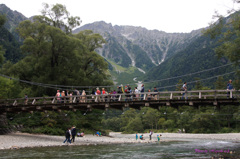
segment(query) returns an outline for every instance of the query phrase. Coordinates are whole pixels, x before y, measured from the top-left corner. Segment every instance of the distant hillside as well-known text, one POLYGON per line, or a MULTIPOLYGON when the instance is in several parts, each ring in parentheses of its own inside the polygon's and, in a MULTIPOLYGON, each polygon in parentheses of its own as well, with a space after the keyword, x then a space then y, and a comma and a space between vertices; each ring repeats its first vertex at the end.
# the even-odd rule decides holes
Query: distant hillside
POLYGON ((21 41, 22 41, 16 31, 17 30, 15 30, 18 25, 21 21, 27 20, 27 18, 22 14, 17 11, 14 11, 9 8, 4 4, 0 4, 0 14, 5 15, 7 19, 7 20, 4 26, 5 26, 5 28, 9 30, 10 34, 11 32, 13 36, 14 36, 16 40, 21 41))
POLYGON ((1 15, 5 15, 7 20, 3 27, 0 28, 0 45, 2 45, 4 50, 5 50, 5 54, 6 60, 9 60, 15 63, 16 62, 20 59, 22 55, 20 53, 20 44, 22 40, 20 38, 15 29, 21 21, 28 19, 20 13, 16 11, 13 11, 10 9, 4 4, 0 4, 0 13, 1 15))
MULTIPOLYGON (((173 85, 174 87, 170 87, 165 89, 171 90, 175 90, 176 88, 174 85, 176 85, 180 79, 187 82, 193 81, 197 79, 203 79, 223 74, 233 71, 231 66, 224 67, 201 73, 195 74, 190 74, 204 70, 209 69, 227 64, 228 60, 225 58, 218 59, 215 54, 214 49, 217 45, 216 43, 217 39, 212 40, 206 36, 202 36, 190 44, 187 48, 171 57, 159 66, 152 69, 144 76, 145 82, 150 82, 148 85, 152 87, 154 86, 161 87, 169 86, 173 85), (184 77, 166 80, 159 82, 155 82, 151 83, 150 81, 152 81, 185 75, 188 74, 190 75, 184 77)), ((214 78, 209 80, 203 81, 202 84, 211 88, 215 89, 214 83, 217 78, 214 78)), ((188 86, 192 89, 196 85, 193 83, 188 86)), ((225 76, 225 80, 229 78, 234 75, 225 76)))
POLYGON ((89 24, 85 25, 73 31, 73 33, 77 33, 83 30, 92 30, 96 33, 100 33, 106 40, 107 44, 104 45, 102 49, 98 49, 97 52, 104 57, 111 60, 124 67, 135 66, 146 71, 147 71, 151 68, 160 64, 167 58, 170 57, 181 50, 187 47, 194 40, 201 35, 201 30, 193 31, 190 33, 167 33, 162 31, 154 30, 148 30, 144 28, 140 27, 128 26, 113 26, 102 21, 89 24))
POLYGON ((11 33, 4 27, 0 27, 0 45, 3 46, 3 50, 5 50, 5 55, 4 55, 7 61, 8 60, 9 60, 15 63, 16 62, 20 59, 22 55, 20 53, 20 45, 19 43, 11 33))

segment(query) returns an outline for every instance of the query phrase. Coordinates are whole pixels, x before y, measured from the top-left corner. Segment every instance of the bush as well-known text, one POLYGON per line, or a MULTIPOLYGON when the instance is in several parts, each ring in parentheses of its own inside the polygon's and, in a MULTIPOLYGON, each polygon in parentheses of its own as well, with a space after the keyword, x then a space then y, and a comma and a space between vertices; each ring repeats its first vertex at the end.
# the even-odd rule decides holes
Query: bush
POLYGON ((232 129, 227 127, 225 127, 221 129, 220 132, 221 133, 228 133, 232 132, 232 129))

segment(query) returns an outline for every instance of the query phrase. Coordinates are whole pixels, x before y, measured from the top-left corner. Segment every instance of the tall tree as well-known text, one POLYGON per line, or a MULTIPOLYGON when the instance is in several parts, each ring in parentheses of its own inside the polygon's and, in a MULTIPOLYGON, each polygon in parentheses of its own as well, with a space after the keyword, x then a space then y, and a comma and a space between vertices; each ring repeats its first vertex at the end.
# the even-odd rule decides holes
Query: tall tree
MULTIPOLYGON (((33 22, 28 20, 19 24, 18 31, 20 36, 24 38, 24 42, 21 48, 22 52, 27 55, 26 57, 11 67, 9 72, 13 75, 18 77, 24 80, 57 85, 81 86, 88 85, 104 85, 113 84, 109 80, 109 75, 107 71, 108 65, 101 56, 100 56, 93 50, 100 46, 104 40, 99 34, 86 34, 84 39, 81 39, 78 35, 74 36, 70 34, 65 34, 60 28, 64 23, 60 22, 62 14, 68 14, 66 8, 58 4, 52 7, 54 8, 47 10, 54 12, 50 14, 52 18, 51 23, 47 23, 46 16, 41 16, 35 17, 33 22), (95 39, 93 44, 91 40, 87 41, 86 39, 95 39), (55 25, 54 21, 60 23, 55 25)), ((51 89, 35 90, 39 95, 45 94, 52 95, 55 90, 51 89)), ((72 28, 71 25, 64 24, 64 26, 72 28)))
MULTIPOLYGON (((0 64, 2 64, 4 60, 4 52, 1 46, 0 47, 0 64)), ((0 15, 0 28, 3 27, 4 23, 5 23, 6 19, 4 15, 0 15)))
POLYGON ((42 20, 43 21, 44 21, 50 25, 51 25, 58 28, 62 29, 67 33, 71 33, 73 28, 74 28, 80 25, 81 23, 80 17, 76 16, 74 17, 69 15, 71 14, 67 11, 66 6, 62 5, 63 4, 58 4, 50 6, 49 4, 45 3, 43 3, 43 5, 44 9, 40 12, 42 12, 42 16, 38 16, 37 18, 42 20))
MULTIPOLYGON (((212 38, 218 38, 219 45, 215 48, 215 51, 218 57, 220 58, 225 56, 226 57, 232 62, 233 62, 235 66, 239 66, 240 62, 240 48, 239 50, 240 44, 240 18, 239 11, 233 10, 232 9, 229 13, 235 12, 235 13, 226 18, 224 17, 225 16, 219 15, 214 16, 218 18, 217 22, 212 23, 208 29, 204 31, 204 34, 211 37, 212 38)), ((235 3, 239 3, 238 1, 234 1, 235 3)))

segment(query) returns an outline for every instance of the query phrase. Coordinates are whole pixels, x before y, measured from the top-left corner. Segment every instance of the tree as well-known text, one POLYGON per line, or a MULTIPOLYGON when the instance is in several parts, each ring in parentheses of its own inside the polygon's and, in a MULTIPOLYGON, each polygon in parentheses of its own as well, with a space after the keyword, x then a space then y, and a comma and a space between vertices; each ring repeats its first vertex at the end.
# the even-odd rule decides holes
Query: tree
MULTIPOLYGON (((0 64, 2 64, 4 60, 4 53, 6 52, 4 52, 2 47, 0 45, 0 64)), ((6 17, 2 15, 0 15, 0 28, 3 27, 3 26, 6 21, 6 17)))
POLYGON ((6 17, 4 15, 0 15, 0 28, 4 25, 6 21, 6 17))
MULTIPOLYGON (((85 85, 107 85, 112 84, 107 71, 108 65, 101 56, 93 50, 101 46, 104 41, 102 37, 98 34, 84 34, 85 39, 82 38, 83 32, 73 36, 65 33, 59 28, 63 25, 71 28, 71 25, 67 25, 60 22, 64 14, 69 15, 64 6, 58 4, 49 9, 47 5, 45 6, 46 14, 52 18, 48 21, 45 15, 36 17, 33 22, 28 20, 20 23, 18 30, 20 36, 24 38, 24 42, 21 48, 22 52, 27 56, 12 66, 7 72, 11 75, 18 77, 23 80, 32 81, 40 83, 46 83, 54 85, 84 86, 85 85)), ((35 86, 31 88, 33 89, 32 95, 44 95, 42 94, 53 95, 56 91, 52 89, 44 89, 35 86)), ((27 87, 27 84, 22 86, 27 87)))
POLYGON ((182 79, 180 79, 177 84, 176 87, 176 91, 181 91, 181 90, 183 83, 182 79))
MULTIPOLYGON (((237 66, 240 64, 240 48, 239 50, 240 44, 240 16, 238 11, 235 12, 235 13, 226 18, 220 15, 216 15, 216 16, 219 20, 214 23, 212 23, 208 29, 204 31, 204 34, 211 37, 212 38, 218 38, 219 45, 215 48, 215 51, 218 57, 220 58, 225 56, 226 57, 237 66)), ((237 2, 239 1, 234 1, 237 2)), ((231 13, 233 12, 228 12, 231 13)))
POLYGON ((224 81, 222 76, 219 76, 216 81, 215 84, 215 89, 220 89, 221 90, 226 89, 226 83, 224 81))
POLYGON ((69 15, 71 14, 67 11, 66 6, 62 5, 63 4, 58 4, 50 6, 49 4, 45 3, 43 3, 44 10, 43 8, 42 12, 41 10, 42 16, 37 16, 36 19, 38 19, 47 23, 55 27, 62 29, 68 34, 72 32, 72 29, 80 25, 81 23, 80 17, 76 16, 74 17, 69 15))

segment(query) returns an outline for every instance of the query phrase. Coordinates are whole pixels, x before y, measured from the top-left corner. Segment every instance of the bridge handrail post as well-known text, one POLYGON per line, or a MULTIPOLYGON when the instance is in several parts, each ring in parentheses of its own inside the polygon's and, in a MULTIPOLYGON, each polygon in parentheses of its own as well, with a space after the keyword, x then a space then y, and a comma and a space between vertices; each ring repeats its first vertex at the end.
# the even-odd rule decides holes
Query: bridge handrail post
POLYGON ((144 95, 144 99, 142 100, 146 100, 146 92, 144 95))
POLYGON ((53 105, 55 101, 55 97, 54 99, 53 97, 52 103, 53 105))
POLYGON ((17 100, 15 100, 13 104, 13 106, 16 106, 17 104, 17 100))
POLYGON ((203 98, 202 97, 202 92, 199 92, 199 99, 203 98))
POLYGON ((34 105, 36 101, 36 99, 34 99, 32 103, 32 105, 34 105))
POLYGON ((119 95, 119 97, 118 101, 121 101, 121 96, 123 95, 119 95))
POLYGON ((170 99, 173 99, 173 93, 171 91, 170 95, 170 99))
POLYGON ((233 92, 234 91, 230 90, 230 98, 234 97, 233 96, 233 92))
POLYGON ((76 95, 73 99, 73 103, 76 103, 76 95))

